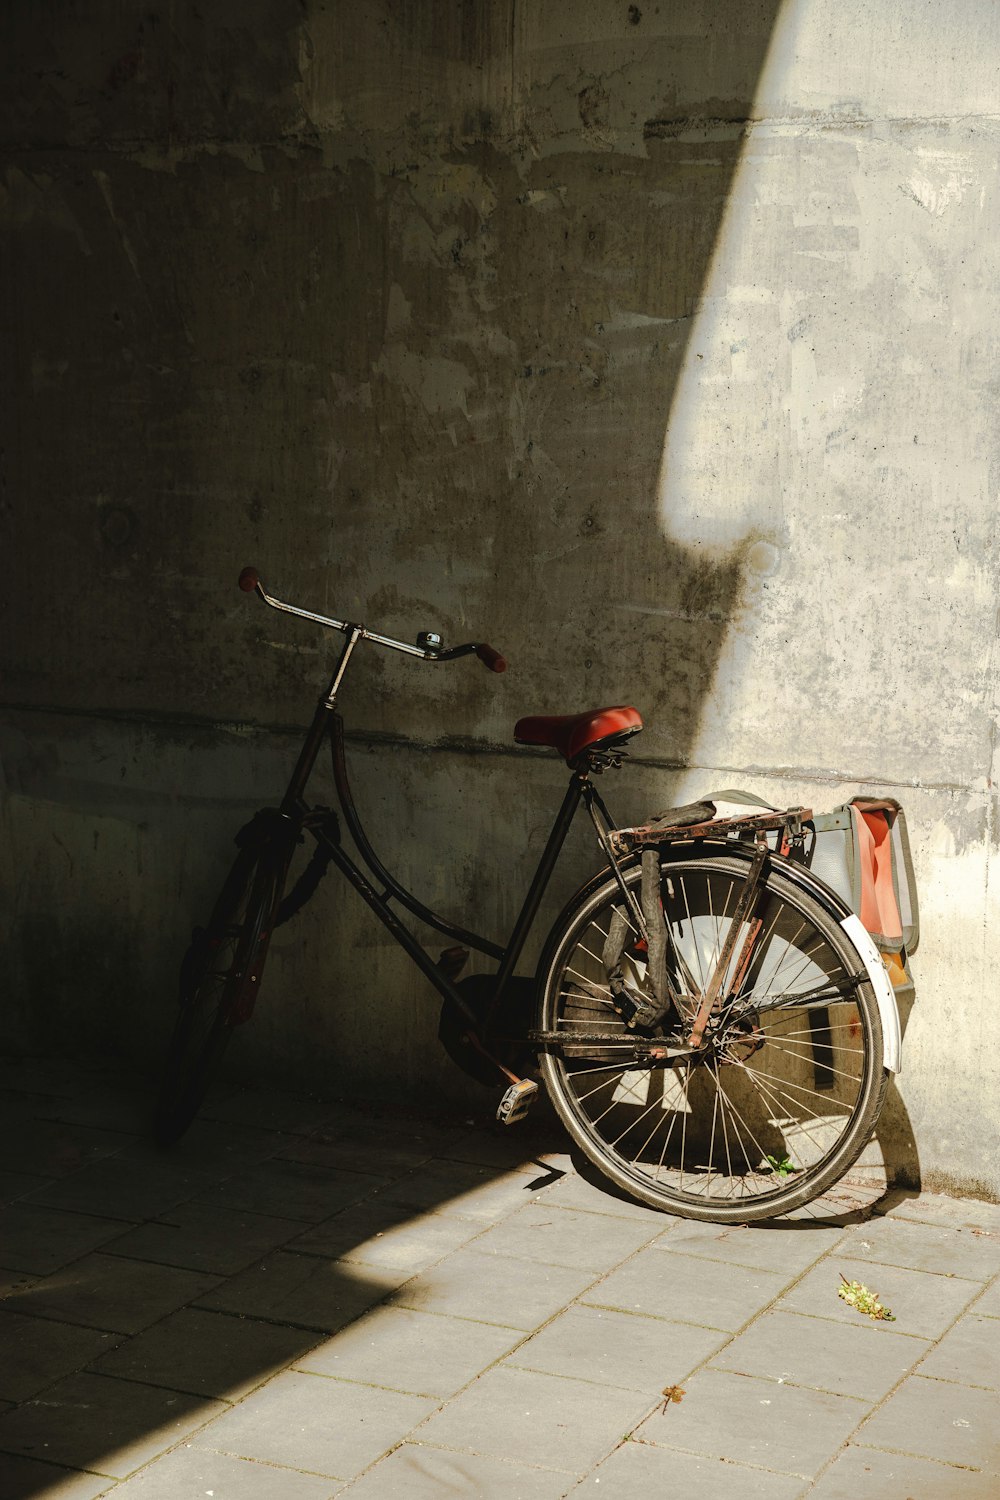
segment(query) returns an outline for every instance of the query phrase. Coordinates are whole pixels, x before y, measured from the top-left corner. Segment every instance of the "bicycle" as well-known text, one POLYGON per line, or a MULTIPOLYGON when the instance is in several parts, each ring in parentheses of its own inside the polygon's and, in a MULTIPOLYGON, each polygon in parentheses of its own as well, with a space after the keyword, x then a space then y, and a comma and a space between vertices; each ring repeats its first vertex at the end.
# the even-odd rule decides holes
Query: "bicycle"
POLYGON ((446 649, 439 634, 423 631, 412 644, 284 602, 266 592, 255 569, 247 568, 238 583, 272 608, 345 635, 280 805, 260 810, 236 835, 237 856, 205 928, 196 929, 181 968, 180 1006, 155 1116, 155 1135, 165 1145, 178 1138, 194 1117, 233 1033, 254 1012, 271 935, 312 897, 329 865, 336 866, 424 973, 442 998, 440 1037, 455 1060, 480 1081, 504 1087, 497 1118, 512 1125, 525 1116, 542 1080, 569 1137, 612 1184, 643 1203, 671 1213, 716 1222, 750 1222, 789 1212, 823 1193, 852 1165, 874 1132, 891 1073, 899 1067, 900 1029, 893 991, 878 953, 856 916, 806 868, 811 812, 802 808, 718 818, 711 802, 673 810, 638 828, 618 829, 594 783, 594 776, 621 767, 643 719, 631 705, 519 720, 514 740, 560 753, 570 768, 569 784, 510 936, 503 946, 437 914, 404 888, 378 858, 365 833, 351 794, 338 696, 354 651, 362 641, 437 664, 474 654, 493 672, 507 668, 501 653, 479 642, 446 649), (567 904, 544 944, 533 983, 514 973, 569 828, 582 803, 606 863, 567 904), (307 784, 325 740, 330 740, 338 810, 309 805, 307 784), (434 960, 394 907, 399 906, 451 943, 434 960), (495 974, 458 978, 472 948, 495 962, 495 974), (309 863, 286 894, 293 853, 306 838, 314 842, 309 863), (341 817, 358 857, 343 847, 341 817))

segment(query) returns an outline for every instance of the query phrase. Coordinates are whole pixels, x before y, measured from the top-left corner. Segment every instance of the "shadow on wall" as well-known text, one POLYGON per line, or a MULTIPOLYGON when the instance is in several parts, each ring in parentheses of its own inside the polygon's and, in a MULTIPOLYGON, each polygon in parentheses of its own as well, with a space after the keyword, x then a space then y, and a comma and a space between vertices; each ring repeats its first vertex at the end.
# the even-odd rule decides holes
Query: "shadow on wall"
MULTIPOLYGON (((22 706, 286 723, 300 718, 301 673, 321 647, 305 636, 264 651, 273 627, 217 594, 243 562, 254 559, 281 591, 401 630, 439 622, 454 636, 487 626, 516 662, 525 702, 484 711, 480 689, 465 678, 406 680, 407 732, 438 741, 443 697, 461 730, 504 742, 517 712, 637 698, 650 722, 645 753, 682 765, 741 580, 736 559, 711 560, 662 536, 657 499, 664 425, 749 118, 778 0, 751 7, 690 2, 661 15, 645 7, 410 7, 382 16, 312 10, 293 28, 280 8, 259 6, 262 29, 181 13, 134 36, 125 16, 81 39, 22 6, 15 34, 27 77, 31 55, 74 51, 59 90, 43 69, 34 116, 22 96, 6 132, 17 145, 9 214, 20 270, 24 410, 13 482, 25 498, 23 555, 47 548, 45 601, 12 579, 20 642, 10 692, 22 706), (82 574, 113 579, 98 605, 71 586, 82 574), (113 423, 94 420, 98 402, 118 415, 113 423), (70 345, 95 363, 65 362, 70 345)), ((362 713, 368 730, 400 730, 393 663, 374 662, 362 713)))
MULTIPOLYGON (((34 926, 10 942, 26 1018, 126 1016, 176 960, 176 931, 164 929, 161 903, 210 880, 178 817, 160 829, 154 911, 133 912, 144 837, 139 809, 126 829, 118 815, 125 784, 156 810, 168 774, 172 799, 190 772, 152 769, 181 724, 297 723, 326 643, 281 633, 229 589, 238 566, 255 560, 280 592, 404 633, 439 624, 451 638, 489 633, 517 665, 500 701, 471 673, 416 673, 372 655, 352 686, 354 724, 433 745, 455 729, 478 744, 506 742, 518 714, 635 700, 648 721, 642 751, 654 764, 684 766, 740 586, 738 551, 716 561, 663 536, 657 502, 663 431, 748 122, 778 0, 751 7, 690 2, 676 7, 408 7, 383 14, 265 6, 202 17, 183 6, 161 25, 119 14, 97 28, 18 6, 11 26, 22 79, 4 129, 11 165, 8 223, 19 269, 15 343, 26 400, 12 464, 24 560, 10 586, 18 659, 6 682, 14 707, 85 716, 93 728, 94 764, 79 765, 79 718, 50 718, 46 754, 16 750, 10 779, 34 805, 17 826, 44 836, 21 894, 34 926), (93 985, 76 958, 81 926, 109 953, 134 953, 140 931, 147 970, 93 985), (118 755, 116 715, 140 726, 146 761, 125 760, 113 790, 104 771, 118 755), (114 819, 115 871, 102 862, 93 830, 114 819), (68 862, 56 828, 64 806, 74 826, 68 862), (106 579, 101 596, 81 595, 80 577, 106 579), (45 598, 27 585, 44 555, 45 598), (95 871, 82 912, 78 871, 95 871)), ((510 851, 493 792, 468 826, 491 868, 510 851)), ((193 803, 239 797, 214 765, 193 803)), ((457 902, 483 886, 474 858, 457 902)))

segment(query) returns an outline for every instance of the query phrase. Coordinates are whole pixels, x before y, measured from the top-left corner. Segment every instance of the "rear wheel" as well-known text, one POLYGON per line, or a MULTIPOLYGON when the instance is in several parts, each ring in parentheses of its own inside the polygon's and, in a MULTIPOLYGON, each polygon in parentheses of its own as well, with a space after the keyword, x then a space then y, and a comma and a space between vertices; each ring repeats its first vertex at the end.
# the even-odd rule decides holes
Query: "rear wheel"
MULTIPOLYGON (((557 1111, 580 1148, 614 1184, 647 1204, 680 1215, 718 1222, 746 1222, 788 1212, 820 1194, 843 1174, 860 1153, 874 1130, 886 1088, 881 1017, 861 959, 834 918, 772 863, 753 910, 740 925, 722 990, 727 999, 698 1050, 684 1050, 683 1040, 722 953, 747 876, 747 861, 723 853, 661 865, 661 895, 669 939, 671 979, 680 996, 685 1025, 665 1022, 649 1031, 630 1031, 613 1006, 606 946, 615 921, 620 934, 627 912, 614 879, 585 894, 568 914, 542 966, 540 1028, 566 1038, 545 1044, 540 1066, 557 1111)), ((638 998, 648 995, 644 946, 630 923, 615 981, 638 998)), ((639 868, 624 873, 638 896, 639 868)))
POLYGON ((154 1121, 154 1136, 163 1145, 177 1140, 193 1120, 217 1071, 235 1026, 248 1017, 259 989, 282 881, 271 857, 257 850, 243 850, 237 857, 214 908, 207 928, 196 930, 182 964, 180 1008, 172 1036, 154 1121))

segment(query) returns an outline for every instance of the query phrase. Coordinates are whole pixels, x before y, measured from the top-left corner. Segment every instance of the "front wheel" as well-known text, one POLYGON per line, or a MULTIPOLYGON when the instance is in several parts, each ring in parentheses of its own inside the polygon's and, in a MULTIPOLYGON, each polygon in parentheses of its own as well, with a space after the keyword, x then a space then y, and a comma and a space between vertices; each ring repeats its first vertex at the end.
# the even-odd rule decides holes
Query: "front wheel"
POLYGON ((239 853, 216 903, 206 929, 197 929, 181 966, 180 1008, 174 1027, 154 1119, 154 1136, 160 1144, 169 1145, 180 1137, 192 1122, 220 1065, 234 1027, 248 1017, 258 991, 281 890, 281 872, 267 853, 244 849, 239 853))
MULTIPOLYGON (((539 1023, 544 1036, 541 1070, 554 1105, 573 1139, 604 1175, 632 1197, 670 1213, 715 1222, 749 1222, 789 1212, 822 1193, 853 1164, 873 1133, 887 1086, 880 1013, 861 960, 835 919, 772 862, 754 905, 737 932, 721 993, 725 998, 698 1049, 684 1048, 684 1036, 721 957, 748 871, 748 862, 723 852, 661 864, 661 896, 669 940, 668 967, 685 1016, 666 1019, 651 1030, 629 1030, 614 1007, 608 957, 614 947, 618 989, 649 999, 644 948, 614 879, 584 893, 556 932, 542 966, 539 1023)), ((638 896, 640 872, 636 865, 622 874, 638 896)))

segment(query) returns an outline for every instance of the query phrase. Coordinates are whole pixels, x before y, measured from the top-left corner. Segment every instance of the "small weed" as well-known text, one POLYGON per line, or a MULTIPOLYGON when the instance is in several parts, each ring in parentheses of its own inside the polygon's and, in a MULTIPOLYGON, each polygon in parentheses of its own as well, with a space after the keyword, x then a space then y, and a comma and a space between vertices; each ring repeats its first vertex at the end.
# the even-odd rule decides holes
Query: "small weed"
POLYGON ((861 1313, 877 1321, 896 1321, 891 1311, 880 1302, 876 1293, 871 1292, 865 1285, 857 1281, 849 1281, 840 1272, 842 1284, 838 1289, 838 1296, 861 1313))
POLYGON ((775 1174, 781 1177, 788 1177, 799 1170, 787 1155, 780 1157, 768 1154, 765 1158, 766 1163, 775 1174))

